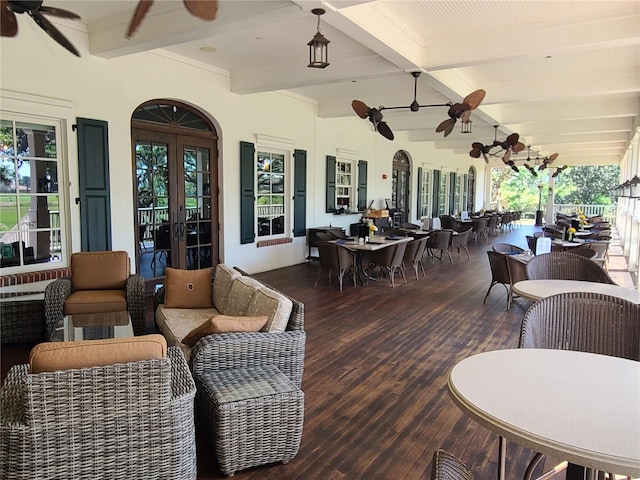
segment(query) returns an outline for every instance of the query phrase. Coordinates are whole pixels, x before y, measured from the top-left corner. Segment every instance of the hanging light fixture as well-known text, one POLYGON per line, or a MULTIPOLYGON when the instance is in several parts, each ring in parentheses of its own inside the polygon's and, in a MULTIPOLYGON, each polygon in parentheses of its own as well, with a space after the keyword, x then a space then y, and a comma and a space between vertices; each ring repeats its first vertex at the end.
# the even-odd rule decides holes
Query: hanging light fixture
POLYGON ((474 123, 470 120, 463 120, 461 123, 461 133, 472 133, 472 123, 474 123))
POLYGON ((635 176, 630 180, 629 179, 630 189, 630 197, 633 198, 640 198, 640 179, 637 175, 633 175, 635 176))
POLYGON ((325 68, 329 65, 328 58, 328 43, 331 43, 320 33, 320 16, 324 14, 325 10, 321 8, 316 8, 311 10, 311 13, 318 16, 317 27, 317 32, 311 41, 307 44, 309 47, 309 61, 308 68, 325 68))

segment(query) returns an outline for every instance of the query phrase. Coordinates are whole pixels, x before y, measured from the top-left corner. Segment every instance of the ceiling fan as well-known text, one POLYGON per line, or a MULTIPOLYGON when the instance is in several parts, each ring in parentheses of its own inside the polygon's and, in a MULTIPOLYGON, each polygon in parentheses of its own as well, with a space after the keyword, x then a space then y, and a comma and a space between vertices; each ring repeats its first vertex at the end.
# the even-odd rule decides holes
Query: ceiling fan
MULTIPOLYGON (((183 0, 185 6, 190 13, 195 16, 208 21, 214 21, 217 15, 218 5, 218 0, 183 0)), ((139 26, 153 3, 153 0, 140 0, 137 6, 126 34, 127 39, 132 36, 139 26)))
POLYGON ((563 171, 569 166, 567 165, 565 165, 561 167, 558 167, 554 173, 552 174, 552 178, 555 178, 563 171))
POLYGON ((547 168, 547 166, 551 164, 559 155, 558 153, 554 153, 548 157, 544 157, 542 160, 542 165, 541 163, 537 170, 541 171, 547 168))
POLYGON ((518 153, 524 149, 525 145, 521 142, 519 142, 519 133, 513 133, 506 137, 505 141, 499 141, 497 138, 497 133, 498 125, 494 125, 494 140, 492 144, 485 145, 479 142, 472 142, 472 149, 468 154, 473 158, 478 158, 482 155, 487 164, 489 161, 488 155, 497 157, 500 152, 491 151, 498 147, 505 152, 502 157, 502 161, 509 166, 515 171, 519 171, 513 160, 510 159, 512 153, 518 153))
POLYGON ((79 20, 81 18, 77 14, 60 8, 42 6, 43 0, 2 0, 0 3, 0 36, 13 37, 17 35, 18 29, 16 14, 20 14, 27 13, 36 23, 41 28, 51 37, 70 52, 79 57, 79 53, 66 37, 44 16, 44 14, 69 19, 79 20))
POLYGON ((444 121, 437 127, 436 132, 444 131, 444 137, 448 136, 451 132, 458 118, 468 119, 473 109, 477 108, 486 95, 485 90, 476 90, 463 99, 463 103, 456 103, 450 102, 439 104, 427 104, 421 105, 417 100, 417 81, 422 72, 410 72, 414 79, 414 98, 410 105, 402 106, 370 108, 364 102, 357 100, 352 100, 352 107, 355 112, 360 118, 367 119, 374 125, 374 129, 387 139, 394 140, 394 135, 387 123, 382 120, 383 116, 381 112, 384 110, 401 109, 409 109, 413 112, 417 112, 420 108, 437 107, 449 107, 448 113, 450 118, 444 121))

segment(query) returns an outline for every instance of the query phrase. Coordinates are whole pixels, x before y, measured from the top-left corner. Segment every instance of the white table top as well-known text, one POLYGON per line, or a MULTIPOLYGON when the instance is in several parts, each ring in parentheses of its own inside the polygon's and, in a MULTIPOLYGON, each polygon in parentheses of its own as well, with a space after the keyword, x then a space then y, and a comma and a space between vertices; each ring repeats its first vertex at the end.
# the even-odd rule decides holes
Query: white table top
POLYGON ((340 242, 339 240, 333 241, 353 251, 359 250, 366 251, 373 251, 381 249, 394 244, 409 242, 413 240, 413 237, 399 237, 396 239, 387 239, 383 236, 374 236, 374 242, 368 241, 363 244, 359 244, 357 238, 349 241, 340 242))
POLYGON ((531 300, 537 300, 556 294, 572 292, 588 292, 599 293, 613 296, 627 300, 640 305, 640 291, 633 288, 623 287, 616 285, 594 282, 571 280, 555 280, 547 279, 545 280, 526 280, 518 282, 513 285, 513 289, 514 293, 531 300))
POLYGON ((486 352, 466 358, 456 365, 450 373, 448 384, 451 397, 458 407, 482 425, 506 438, 535 451, 590 468, 636 477, 640 476, 640 363, 615 357, 563 350, 516 349, 486 352))
POLYGON ((552 244, 554 245, 561 246, 564 248, 570 248, 580 246, 581 246, 586 242, 582 239, 577 239, 577 238, 572 241, 567 241, 556 239, 552 240, 552 244))

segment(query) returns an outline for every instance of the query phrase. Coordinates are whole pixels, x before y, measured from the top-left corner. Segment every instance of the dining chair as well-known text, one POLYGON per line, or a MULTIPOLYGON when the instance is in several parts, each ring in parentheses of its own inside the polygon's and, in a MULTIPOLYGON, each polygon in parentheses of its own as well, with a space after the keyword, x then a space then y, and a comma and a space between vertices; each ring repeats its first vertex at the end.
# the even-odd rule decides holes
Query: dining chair
POLYGON ((509 296, 510 288, 510 281, 509 272, 507 264, 507 255, 492 251, 487 251, 490 268, 492 276, 490 285, 482 302, 486 304, 486 300, 493 286, 500 284, 504 286, 507 292, 507 311, 510 307, 510 294, 509 296))
POLYGON ((427 238, 415 238, 406 245, 406 247, 403 259, 403 265, 406 263, 410 264, 414 269, 416 276, 416 280, 419 280, 419 273, 418 268, 421 268, 423 276, 426 276, 422 260, 426 246, 427 238))
POLYGON ((380 267, 381 272, 381 276, 388 272, 391 282, 391 287, 395 288, 395 274, 398 270, 401 274, 405 284, 407 283, 404 269, 402 264, 407 245, 407 243, 397 243, 381 249, 372 251, 369 262, 370 270, 374 270, 376 267, 380 267))
MULTIPOLYGON (((617 297, 591 292, 569 292, 546 297, 534 303, 527 311, 521 326, 519 348, 536 348, 570 350, 618 357, 640 362, 640 327, 638 321, 640 317, 640 305, 617 297)), ((531 460, 524 479, 530 478, 533 471, 544 455, 539 453, 531 460)), ((615 475, 609 474, 609 478, 614 479, 615 475)))
POLYGON ((535 256, 536 252, 536 247, 537 237, 527 235, 526 238, 527 243, 528 247, 532 252, 535 256))
POLYGON ((474 243, 476 243, 479 237, 484 237, 485 240, 487 240, 487 218, 478 218, 472 220, 472 232, 474 236, 474 243))
POLYGON ((455 247, 459 257, 460 251, 462 248, 465 252, 468 260, 470 259, 469 251, 467 246, 469 237, 471 232, 471 227, 467 227, 467 229, 459 232, 457 235, 451 235, 450 250, 451 250, 455 247))
POLYGON ((592 259, 606 270, 607 268, 608 253, 610 244, 610 242, 606 240, 595 240, 589 242, 585 244, 586 247, 596 252, 596 257, 592 259))
POLYGON ((526 271, 526 266, 527 262, 521 260, 511 255, 506 255, 505 254, 509 279, 507 310, 509 310, 514 297, 519 299, 519 295, 515 294, 513 287, 516 282, 527 280, 526 271))
POLYGON ((597 255, 596 251, 585 246, 585 247, 572 248, 570 251, 572 254, 581 256, 587 258, 591 260, 594 260, 597 255))
POLYGON ((500 253, 506 254, 507 253, 523 253, 524 249, 515 245, 506 243, 497 243, 492 246, 493 251, 500 253))
POLYGON ((441 449, 439 449, 434 452, 432 463, 431 480, 473 480, 474 476, 468 467, 459 459, 450 453, 441 449))
POLYGON ((487 231, 488 235, 493 235, 497 233, 497 227, 500 220, 500 216, 496 215, 493 215, 489 217, 487 224, 487 231))
POLYGON ((611 284, 615 285, 615 283, 608 274, 601 266, 589 259, 569 252, 549 252, 551 253, 537 255, 527 263, 526 270, 528 279, 535 280, 547 279, 568 280, 578 280, 611 284))
POLYGON ((452 230, 444 230, 439 230, 430 235, 427 241, 426 247, 430 257, 431 257, 433 264, 435 259, 441 260, 445 251, 448 256, 452 264, 453 262, 450 249, 451 239, 453 232, 452 230), (441 252, 439 257, 436 252, 441 252))
POLYGON ((320 267, 319 267, 314 288, 317 287, 320 277, 323 272, 327 273, 329 284, 334 273, 337 276, 339 285, 339 290, 343 291, 343 278, 350 273, 355 287, 356 283, 356 271, 355 256, 353 252, 334 242, 320 241, 315 244, 318 250, 320 267))

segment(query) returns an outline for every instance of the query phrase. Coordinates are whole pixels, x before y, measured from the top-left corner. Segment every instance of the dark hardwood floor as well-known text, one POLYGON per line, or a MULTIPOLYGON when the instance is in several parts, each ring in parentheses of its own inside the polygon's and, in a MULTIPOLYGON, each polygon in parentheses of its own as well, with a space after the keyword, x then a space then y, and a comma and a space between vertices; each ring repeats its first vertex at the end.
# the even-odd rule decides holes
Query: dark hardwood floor
MULTIPOLYGON (((495 285, 485 305, 483 299, 491 278, 486 252, 494 242, 509 242, 526 248, 525 234, 532 234, 536 227, 524 226, 470 245, 471 259, 455 255, 453 265, 447 260, 425 263, 426 277, 419 280, 407 269, 407 285, 400 281, 392 290, 388 279, 355 287, 347 281, 343 292, 339 292, 336 280, 329 285, 324 275, 315 289, 317 262, 256 274, 259 278, 305 303, 305 328, 308 336, 303 387, 305 394, 305 425, 300 452, 288 465, 275 464, 237 472, 235 477, 241 479, 364 479, 429 479, 432 453, 443 447, 470 465, 478 480, 497 479, 497 436, 468 418, 451 401, 446 386, 449 370, 461 359, 483 351, 517 347, 520 324, 529 302, 516 298, 510 311, 506 311, 506 290, 500 285, 495 285)), ((198 436, 198 479, 224 478, 216 466, 214 445, 198 436)), ((507 454, 507 479, 520 479, 533 452, 510 442, 507 454)), ((3 371, 8 367, 5 363, 23 359, 3 347, 3 371)), ((148 318, 149 332, 154 327, 150 300, 148 318)))

